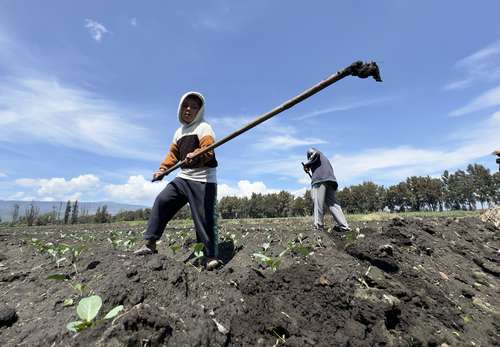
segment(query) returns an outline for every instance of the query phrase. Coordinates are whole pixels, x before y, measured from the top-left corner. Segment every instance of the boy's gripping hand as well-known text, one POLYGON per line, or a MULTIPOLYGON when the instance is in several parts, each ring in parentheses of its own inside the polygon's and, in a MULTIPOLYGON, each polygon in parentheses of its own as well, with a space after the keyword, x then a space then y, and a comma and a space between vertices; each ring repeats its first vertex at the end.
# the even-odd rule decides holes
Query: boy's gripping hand
POLYGON ((192 152, 187 154, 184 160, 184 165, 181 167, 188 168, 189 168, 193 166, 193 165, 197 165, 200 163, 201 159, 200 157, 194 157, 202 150, 200 149, 196 149, 196 150, 192 152))
POLYGON ((160 180, 162 180, 165 175, 165 170, 160 170, 162 169, 155 171, 153 175, 152 182, 154 182, 160 180))
POLYGON ((187 166, 189 166, 193 164, 194 164, 195 160, 195 159, 192 158, 195 156, 196 152, 197 151, 189 153, 186 156, 185 161, 187 166))

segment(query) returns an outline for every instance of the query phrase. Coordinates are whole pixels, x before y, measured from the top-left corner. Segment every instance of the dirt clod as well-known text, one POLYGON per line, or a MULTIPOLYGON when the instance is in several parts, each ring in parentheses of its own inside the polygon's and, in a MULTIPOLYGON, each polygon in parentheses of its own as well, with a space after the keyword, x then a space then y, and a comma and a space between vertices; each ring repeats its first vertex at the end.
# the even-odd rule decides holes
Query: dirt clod
POLYGON ((13 308, 5 307, 0 307, 0 327, 6 327, 10 326, 16 322, 18 317, 16 312, 13 308))

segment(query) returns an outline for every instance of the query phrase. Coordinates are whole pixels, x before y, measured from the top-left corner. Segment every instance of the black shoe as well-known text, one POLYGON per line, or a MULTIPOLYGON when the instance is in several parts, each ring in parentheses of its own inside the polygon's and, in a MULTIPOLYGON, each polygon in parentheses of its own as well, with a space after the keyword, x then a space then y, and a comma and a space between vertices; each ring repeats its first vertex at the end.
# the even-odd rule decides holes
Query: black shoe
POLYGON ((145 255, 149 255, 153 254, 158 253, 157 249, 156 248, 156 242, 146 242, 142 247, 135 251, 134 250, 134 255, 140 256, 145 255))
POLYGON ((342 227, 337 225, 335 226, 331 229, 337 232, 340 232, 345 233, 351 231, 351 229, 347 227, 348 228, 344 227, 342 227))

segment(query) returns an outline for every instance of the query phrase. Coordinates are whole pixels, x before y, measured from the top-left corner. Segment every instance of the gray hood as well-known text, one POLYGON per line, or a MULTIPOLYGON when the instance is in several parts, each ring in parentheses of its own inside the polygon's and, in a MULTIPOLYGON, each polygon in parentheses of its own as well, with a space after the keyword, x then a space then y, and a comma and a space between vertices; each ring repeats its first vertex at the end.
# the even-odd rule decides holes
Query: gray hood
POLYGON ((194 91, 191 91, 186 93, 181 97, 178 107, 178 111, 177 113, 178 117, 178 121, 184 126, 190 127, 198 124, 204 121, 204 117, 205 100, 202 94, 194 91), (181 115, 181 106, 184 100, 190 95, 194 95, 198 97, 202 100, 202 105, 197 114, 195 118, 191 123, 187 124, 182 120, 181 115))

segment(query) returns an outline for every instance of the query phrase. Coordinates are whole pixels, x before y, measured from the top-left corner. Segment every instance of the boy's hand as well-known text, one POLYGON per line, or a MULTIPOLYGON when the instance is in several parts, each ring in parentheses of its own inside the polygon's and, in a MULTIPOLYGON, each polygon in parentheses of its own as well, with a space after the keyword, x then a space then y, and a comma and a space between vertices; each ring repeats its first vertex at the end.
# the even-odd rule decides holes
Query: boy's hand
POLYGON ((199 159, 200 158, 193 158, 199 151, 196 150, 192 152, 187 154, 185 158, 185 166, 188 167, 196 163, 199 159))
POLYGON ((186 160, 186 164, 189 165, 193 163, 193 158, 195 154, 196 153, 192 152, 187 154, 185 160, 186 160))
POLYGON ((153 181, 161 180, 163 178, 165 170, 156 170, 158 171, 154 172, 152 181, 155 182, 153 181))

